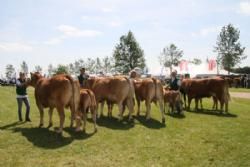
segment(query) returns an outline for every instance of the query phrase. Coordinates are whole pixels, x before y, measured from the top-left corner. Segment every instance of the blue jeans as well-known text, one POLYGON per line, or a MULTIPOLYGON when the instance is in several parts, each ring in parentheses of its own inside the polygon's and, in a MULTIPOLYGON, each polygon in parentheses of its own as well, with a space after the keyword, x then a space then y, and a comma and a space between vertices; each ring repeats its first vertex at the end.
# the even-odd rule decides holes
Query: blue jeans
POLYGON ((27 97, 23 97, 25 98, 17 98, 18 108, 18 116, 20 121, 22 121, 22 105, 23 101, 26 107, 26 114, 25 118, 26 120, 29 119, 30 107, 29 101, 27 97))

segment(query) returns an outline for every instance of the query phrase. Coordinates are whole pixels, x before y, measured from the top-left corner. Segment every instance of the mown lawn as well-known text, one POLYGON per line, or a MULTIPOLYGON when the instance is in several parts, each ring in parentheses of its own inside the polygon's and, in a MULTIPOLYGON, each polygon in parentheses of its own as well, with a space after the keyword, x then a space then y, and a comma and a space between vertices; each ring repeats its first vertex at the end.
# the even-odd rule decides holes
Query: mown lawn
MULTIPOLYGON (((144 117, 135 118, 133 122, 127 122, 126 119, 122 122, 118 122, 115 118, 111 119, 104 117, 98 121, 98 132, 93 134, 93 127, 91 122, 88 122, 86 134, 80 133, 75 133, 73 129, 69 128, 69 111, 67 114, 63 138, 56 135, 53 128, 48 129, 44 128, 38 128, 39 120, 39 114, 34 99, 33 90, 30 89, 29 94, 31 105, 31 123, 21 123, 17 122, 17 107, 14 87, 0 87, 0 166, 25 166, 29 167, 46 166, 108 166, 182 166, 230 166, 234 167, 239 166, 250 166, 250 100, 236 98, 232 98, 230 105, 230 114, 220 114, 214 111, 206 110, 197 112, 193 111, 185 113, 185 117, 172 116, 166 115, 167 125, 165 126, 160 123, 161 118, 158 110, 156 106, 152 104, 152 121, 146 122, 144 117)), ((211 98, 204 101, 204 108, 211 109, 211 98)), ((54 111, 54 126, 58 126, 58 115, 54 111)), ((45 122, 48 126, 48 115, 45 111, 45 122)), ((117 117, 117 108, 115 108, 114 116, 117 117)))
POLYGON ((250 93, 250 89, 244 88, 230 88, 229 91, 232 92, 243 92, 250 93))

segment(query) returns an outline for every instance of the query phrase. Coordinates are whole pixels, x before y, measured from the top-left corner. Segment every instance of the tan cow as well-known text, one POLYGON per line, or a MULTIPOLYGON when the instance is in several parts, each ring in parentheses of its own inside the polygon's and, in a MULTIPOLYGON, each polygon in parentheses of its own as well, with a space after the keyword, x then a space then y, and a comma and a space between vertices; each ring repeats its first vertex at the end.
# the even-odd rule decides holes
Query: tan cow
POLYGON ((96 112, 97 106, 94 93, 91 90, 87 89, 81 89, 80 92, 80 99, 79 110, 76 115, 76 131, 80 131, 81 121, 82 119, 83 121, 83 130, 85 133, 86 123, 88 109, 91 112, 94 125, 94 132, 98 131, 97 130, 96 125, 96 112))
POLYGON ((171 108, 171 114, 172 112, 173 114, 175 107, 179 115, 182 111, 182 104, 181 95, 179 91, 164 89, 164 111, 165 113, 166 103, 170 104, 169 105, 169 110, 168 110, 169 112, 171 108))
MULTIPOLYGON (((160 109, 162 116, 162 123, 165 123, 165 120, 163 108, 163 87, 160 81, 154 78, 147 78, 143 79, 135 79, 134 82, 134 86, 136 99, 138 107, 137 115, 141 114, 140 113, 140 103, 141 101, 145 101, 146 107, 146 119, 149 120, 151 116, 150 117, 151 107, 151 102, 158 102, 160 107, 160 109)), ((133 76, 132 74, 131 76, 133 76)))
POLYGON ((49 127, 52 126, 52 113, 54 108, 56 108, 58 112, 60 119, 60 126, 58 130, 57 131, 58 133, 62 133, 65 117, 64 108, 66 107, 70 107, 71 113, 71 124, 69 125, 73 126, 73 122, 76 110, 78 110, 79 101, 80 95, 80 88, 79 83, 73 80, 71 76, 63 74, 54 76, 53 77, 48 79, 43 77, 39 73, 35 72, 37 73, 31 73, 31 79, 29 83, 29 84, 35 88, 35 95, 36 103, 40 113, 40 123, 39 127, 42 127, 44 123, 44 108, 49 108, 49 127))
POLYGON ((119 111, 119 120, 123 119, 122 118, 123 110, 123 102, 128 107, 129 111, 129 119, 133 118, 132 117, 132 114, 134 110, 133 100, 134 92, 133 86, 128 78, 124 77, 117 76, 117 77, 94 78, 89 78, 87 81, 86 87, 94 92, 97 104, 100 102, 107 101, 110 103, 114 103, 118 105, 119 111))

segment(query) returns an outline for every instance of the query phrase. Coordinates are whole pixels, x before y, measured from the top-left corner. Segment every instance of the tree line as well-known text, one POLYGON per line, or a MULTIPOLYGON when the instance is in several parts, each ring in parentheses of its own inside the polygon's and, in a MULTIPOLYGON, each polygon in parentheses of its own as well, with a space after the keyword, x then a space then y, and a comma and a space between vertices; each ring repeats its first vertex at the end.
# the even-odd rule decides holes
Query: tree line
MULTIPOLYGON (((67 73, 75 75, 79 75, 80 68, 85 68, 91 73, 97 74, 100 73, 117 73, 126 74, 135 68, 139 68, 143 71, 147 71, 146 61, 144 56, 144 52, 137 41, 131 30, 127 34, 120 36, 119 43, 115 46, 112 57, 107 56, 101 59, 97 58, 95 59, 91 58, 75 60, 75 62, 64 65, 65 64, 60 64, 55 67, 51 64, 49 64, 47 73, 49 77, 50 76, 61 73, 67 73)), ((240 71, 248 71, 246 70, 235 70, 234 66, 238 65, 248 56, 244 54, 245 47, 242 46, 239 40, 240 36, 240 32, 238 28, 236 28, 231 24, 222 27, 221 31, 217 38, 216 44, 213 51, 217 53, 217 59, 216 61, 218 65, 229 72, 240 71)), ((172 43, 165 47, 164 47, 159 57, 159 61, 162 67, 170 68, 170 72, 172 72, 173 66, 177 66, 180 62, 183 56, 184 52, 180 49, 173 43, 172 43)), ((11 78, 15 72, 14 66, 10 64, 6 65, 6 78, 11 78)), ((23 61, 20 66, 22 72, 27 73, 29 71, 27 63, 23 61)), ((194 60, 189 60, 190 63, 193 63, 198 65, 201 64, 201 60, 197 58, 192 59, 194 60)), ((42 67, 40 65, 36 65, 33 71, 40 72, 42 71, 42 67)))

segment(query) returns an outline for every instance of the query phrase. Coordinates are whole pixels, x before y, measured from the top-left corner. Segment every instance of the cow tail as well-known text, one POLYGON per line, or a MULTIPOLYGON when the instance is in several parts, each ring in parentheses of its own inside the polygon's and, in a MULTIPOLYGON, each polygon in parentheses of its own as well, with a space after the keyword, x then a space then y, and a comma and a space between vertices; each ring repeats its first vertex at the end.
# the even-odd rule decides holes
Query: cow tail
POLYGON ((154 78, 151 79, 153 80, 155 87, 155 97, 157 97, 157 80, 154 78))
POLYGON ((226 83, 224 87, 224 100, 227 102, 231 100, 231 98, 229 92, 229 85, 226 81, 226 83))
POLYGON ((127 81, 129 84, 129 97, 134 98, 134 86, 132 82, 132 80, 128 79, 130 78, 124 77, 127 81))
POLYGON ((73 103, 73 107, 74 117, 78 109, 78 104, 80 95, 79 95, 80 91, 79 89, 79 85, 75 84, 73 78, 71 76, 67 75, 64 76, 69 80, 72 87, 72 92, 73 96, 72 97, 73 103), (78 94, 79 96, 77 96, 78 94))
POLYGON ((95 97, 91 90, 87 89, 86 90, 91 100, 91 107, 94 111, 96 108, 96 102, 95 97))

